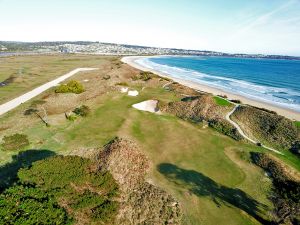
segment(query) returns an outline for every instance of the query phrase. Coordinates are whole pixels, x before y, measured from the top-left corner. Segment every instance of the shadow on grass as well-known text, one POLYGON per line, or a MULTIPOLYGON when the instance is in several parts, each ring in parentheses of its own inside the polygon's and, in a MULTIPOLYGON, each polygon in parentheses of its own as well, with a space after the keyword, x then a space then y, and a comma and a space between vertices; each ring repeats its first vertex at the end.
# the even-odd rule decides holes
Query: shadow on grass
POLYGON ((47 158, 55 155, 55 153, 49 150, 38 150, 32 149, 30 150, 22 151, 20 152, 16 155, 12 156, 12 162, 6 164, 0 167, 0 193, 5 189, 9 187, 14 184, 17 180, 17 173, 19 169, 29 167, 31 166, 33 162, 47 158))
POLYGON ((261 212, 260 208, 266 208, 266 206, 261 204, 241 190, 236 188, 231 188, 221 185, 217 183, 213 180, 199 172, 192 170, 187 170, 180 168, 175 165, 167 163, 163 163, 158 165, 157 170, 162 174, 170 181, 175 183, 177 185, 189 190, 189 191, 198 196, 206 196, 211 198, 215 204, 219 207, 223 204, 236 207, 242 210, 248 214, 253 217, 258 221, 263 224, 274 224, 266 220, 259 215, 260 211, 261 212))

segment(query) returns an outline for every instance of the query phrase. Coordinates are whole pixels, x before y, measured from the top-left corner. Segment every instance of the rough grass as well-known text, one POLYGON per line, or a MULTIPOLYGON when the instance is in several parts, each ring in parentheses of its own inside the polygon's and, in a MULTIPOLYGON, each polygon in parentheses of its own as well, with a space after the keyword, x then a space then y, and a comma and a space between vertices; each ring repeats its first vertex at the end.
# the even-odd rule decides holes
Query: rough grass
POLYGON ((12 99, 36 87, 54 79, 70 71, 79 67, 100 67, 107 62, 107 61, 116 57, 89 56, 85 55, 39 55, 37 56, 17 56, 7 57, 1 58, 0 71, 0 82, 4 81, 10 77, 13 77, 12 82, 8 85, 0 88, 0 104, 12 99))
POLYGON ((25 147, 26 147, 30 144, 27 136, 23 134, 15 133, 17 134, 15 134, 8 136, 4 136, 2 142, 0 146, 1 146, 2 150, 8 151, 21 150, 25 147))
POLYGON ((152 161, 152 171, 148 178, 175 196, 182 203, 184 212, 184 224, 197 224, 205 221, 205 224, 214 224, 226 221, 230 224, 255 224, 253 216, 257 215, 261 216, 260 209, 265 213, 263 205, 270 205, 266 197, 268 181, 257 183, 261 176, 258 167, 250 175, 246 169, 241 168, 232 160, 227 157, 224 151, 225 148, 239 149, 246 152, 253 148, 248 145, 236 142, 208 128, 203 130, 198 126, 169 115, 160 116, 145 112, 141 112, 131 107, 132 104, 155 97, 161 101, 174 101, 177 97, 161 88, 148 88, 135 98, 118 93, 110 93, 101 97, 97 105, 92 108, 92 112, 87 118, 70 123, 66 121, 60 125, 47 128, 38 123, 26 132, 32 138, 34 143, 44 142, 39 146, 48 149, 52 149, 60 153, 66 154, 75 149, 100 147, 116 136, 121 136, 136 140, 152 161), (192 180, 170 179, 161 167, 167 164, 172 168, 178 168, 192 180), (242 205, 236 204, 237 199, 229 197, 235 194, 241 195, 244 201, 242 205), (255 205, 254 209, 250 211, 244 208, 245 203, 255 205), (211 190, 211 184, 214 189, 213 193, 201 194, 204 190, 211 190), (201 184, 197 180, 203 180, 203 187, 197 187, 201 184), (258 184, 253 186, 245 185, 254 183, 258 184), (200 189, 193 194, 194 188, 200 189), (223 189, 216 189, 220 184, 223 189), (192 187, 189 182, 194 182, 192 187), (218 199, 216 204, 215 198, 218 199))
MULTIPOLYGON (((62 114, 61 121, 58 115, 53 117, 58 122, 47 128, 39 122, 32 122, 27 127, 22 127, 22 131, 30 137, 32 148, 49 149, 61 154, 67 155, 74 150, 81 149, 84 153, 85 149, 101 147, 116 136, 124 137, 136 141, 151 161, 151 172, 146 180, 165 189, 179 201, 184 212, 183 224, 259 224, 256 219, 262 221, 268 217, 267 211, 272 206, 266 196, 270 188, 270 181, 259 168, 251 165, 248 159, 248 151, 266 151, 256 146, 235 141, 209 128, 202 128, 198 125, 189 123, 171 115, 157 115, 146 112, 142 112, 132 108, 131 105, 149 99, 156 99, 163 102, 179 101, 182 96, 178 96, 174 92, 165 90, 161 87, 147 87, 142 92, 142 86, 134 86, 128 81, 130 87, 139 91, 140 95, 136 97, 131 97, 116 91, 103 94, 88 104, 92 110, 87 118, 79 118, 73 122, 67 121, 62 114)), ((17 109, 0 118, 0 123, 4 124, 10 118, 20 114, 17 109)), ((280 157, 287 162, 295 165, 299 164, 292 155, 280 157)), ((11 154, 5 153, 0 156, 3 163, 10 160, 11 154)))
POLYGON ((228 101, 224 99, 217 96, 215 96, 213 97, 216 103, 217 104, 221 106, 230 106, 233 104, 228 101))

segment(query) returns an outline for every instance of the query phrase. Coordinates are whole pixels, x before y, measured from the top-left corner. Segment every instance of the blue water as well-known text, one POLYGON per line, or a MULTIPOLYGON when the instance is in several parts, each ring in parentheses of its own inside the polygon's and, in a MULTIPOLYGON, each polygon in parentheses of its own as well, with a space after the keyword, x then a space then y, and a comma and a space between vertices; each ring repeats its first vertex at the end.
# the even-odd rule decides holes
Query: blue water
POLYGON ((135 61, 135 62, 145 67, 168 74, 169 76, 195 82, 224 90, 225 91, 244 96, 253 99, 277 105, 300 112, 300 61, 294 60, 255 59, 237 58, 213 57, 200 57, 196 56, 188 57, 184 57, 160 56, 162 57, 142 58, 135 61))

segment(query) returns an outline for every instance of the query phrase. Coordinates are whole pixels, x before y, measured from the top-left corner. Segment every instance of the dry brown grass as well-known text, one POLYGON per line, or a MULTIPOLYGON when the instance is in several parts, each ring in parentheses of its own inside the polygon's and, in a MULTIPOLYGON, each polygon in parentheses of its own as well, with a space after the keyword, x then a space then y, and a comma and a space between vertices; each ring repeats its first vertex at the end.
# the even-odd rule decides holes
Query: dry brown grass
POLYGON ((11 77, 11 83, 3 87, 0 87, 0 103, 3 103, 28 91, 36 87, 54 79, 70 71, 79 67, 83 67, 110 68, 110 60, 116 59, 116 57, 108 56, 78 55, 36 55, 34 56, 23 56, 5 57, 1 58, 0 71, 0 82, 5 80, 11 77))

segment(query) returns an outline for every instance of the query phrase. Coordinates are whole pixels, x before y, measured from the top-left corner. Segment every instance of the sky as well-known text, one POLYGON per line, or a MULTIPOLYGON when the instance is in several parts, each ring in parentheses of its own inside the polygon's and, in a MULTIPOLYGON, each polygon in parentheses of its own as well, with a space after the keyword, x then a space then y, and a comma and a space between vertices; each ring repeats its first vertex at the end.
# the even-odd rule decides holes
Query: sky
POLYGON ((184 0, 25 0, 0 0, 0 40, 6 41, 93 41, 150 46, 219 51, 233 53, 251 53, 291 55, 300 56, 300 0, 184 0))

